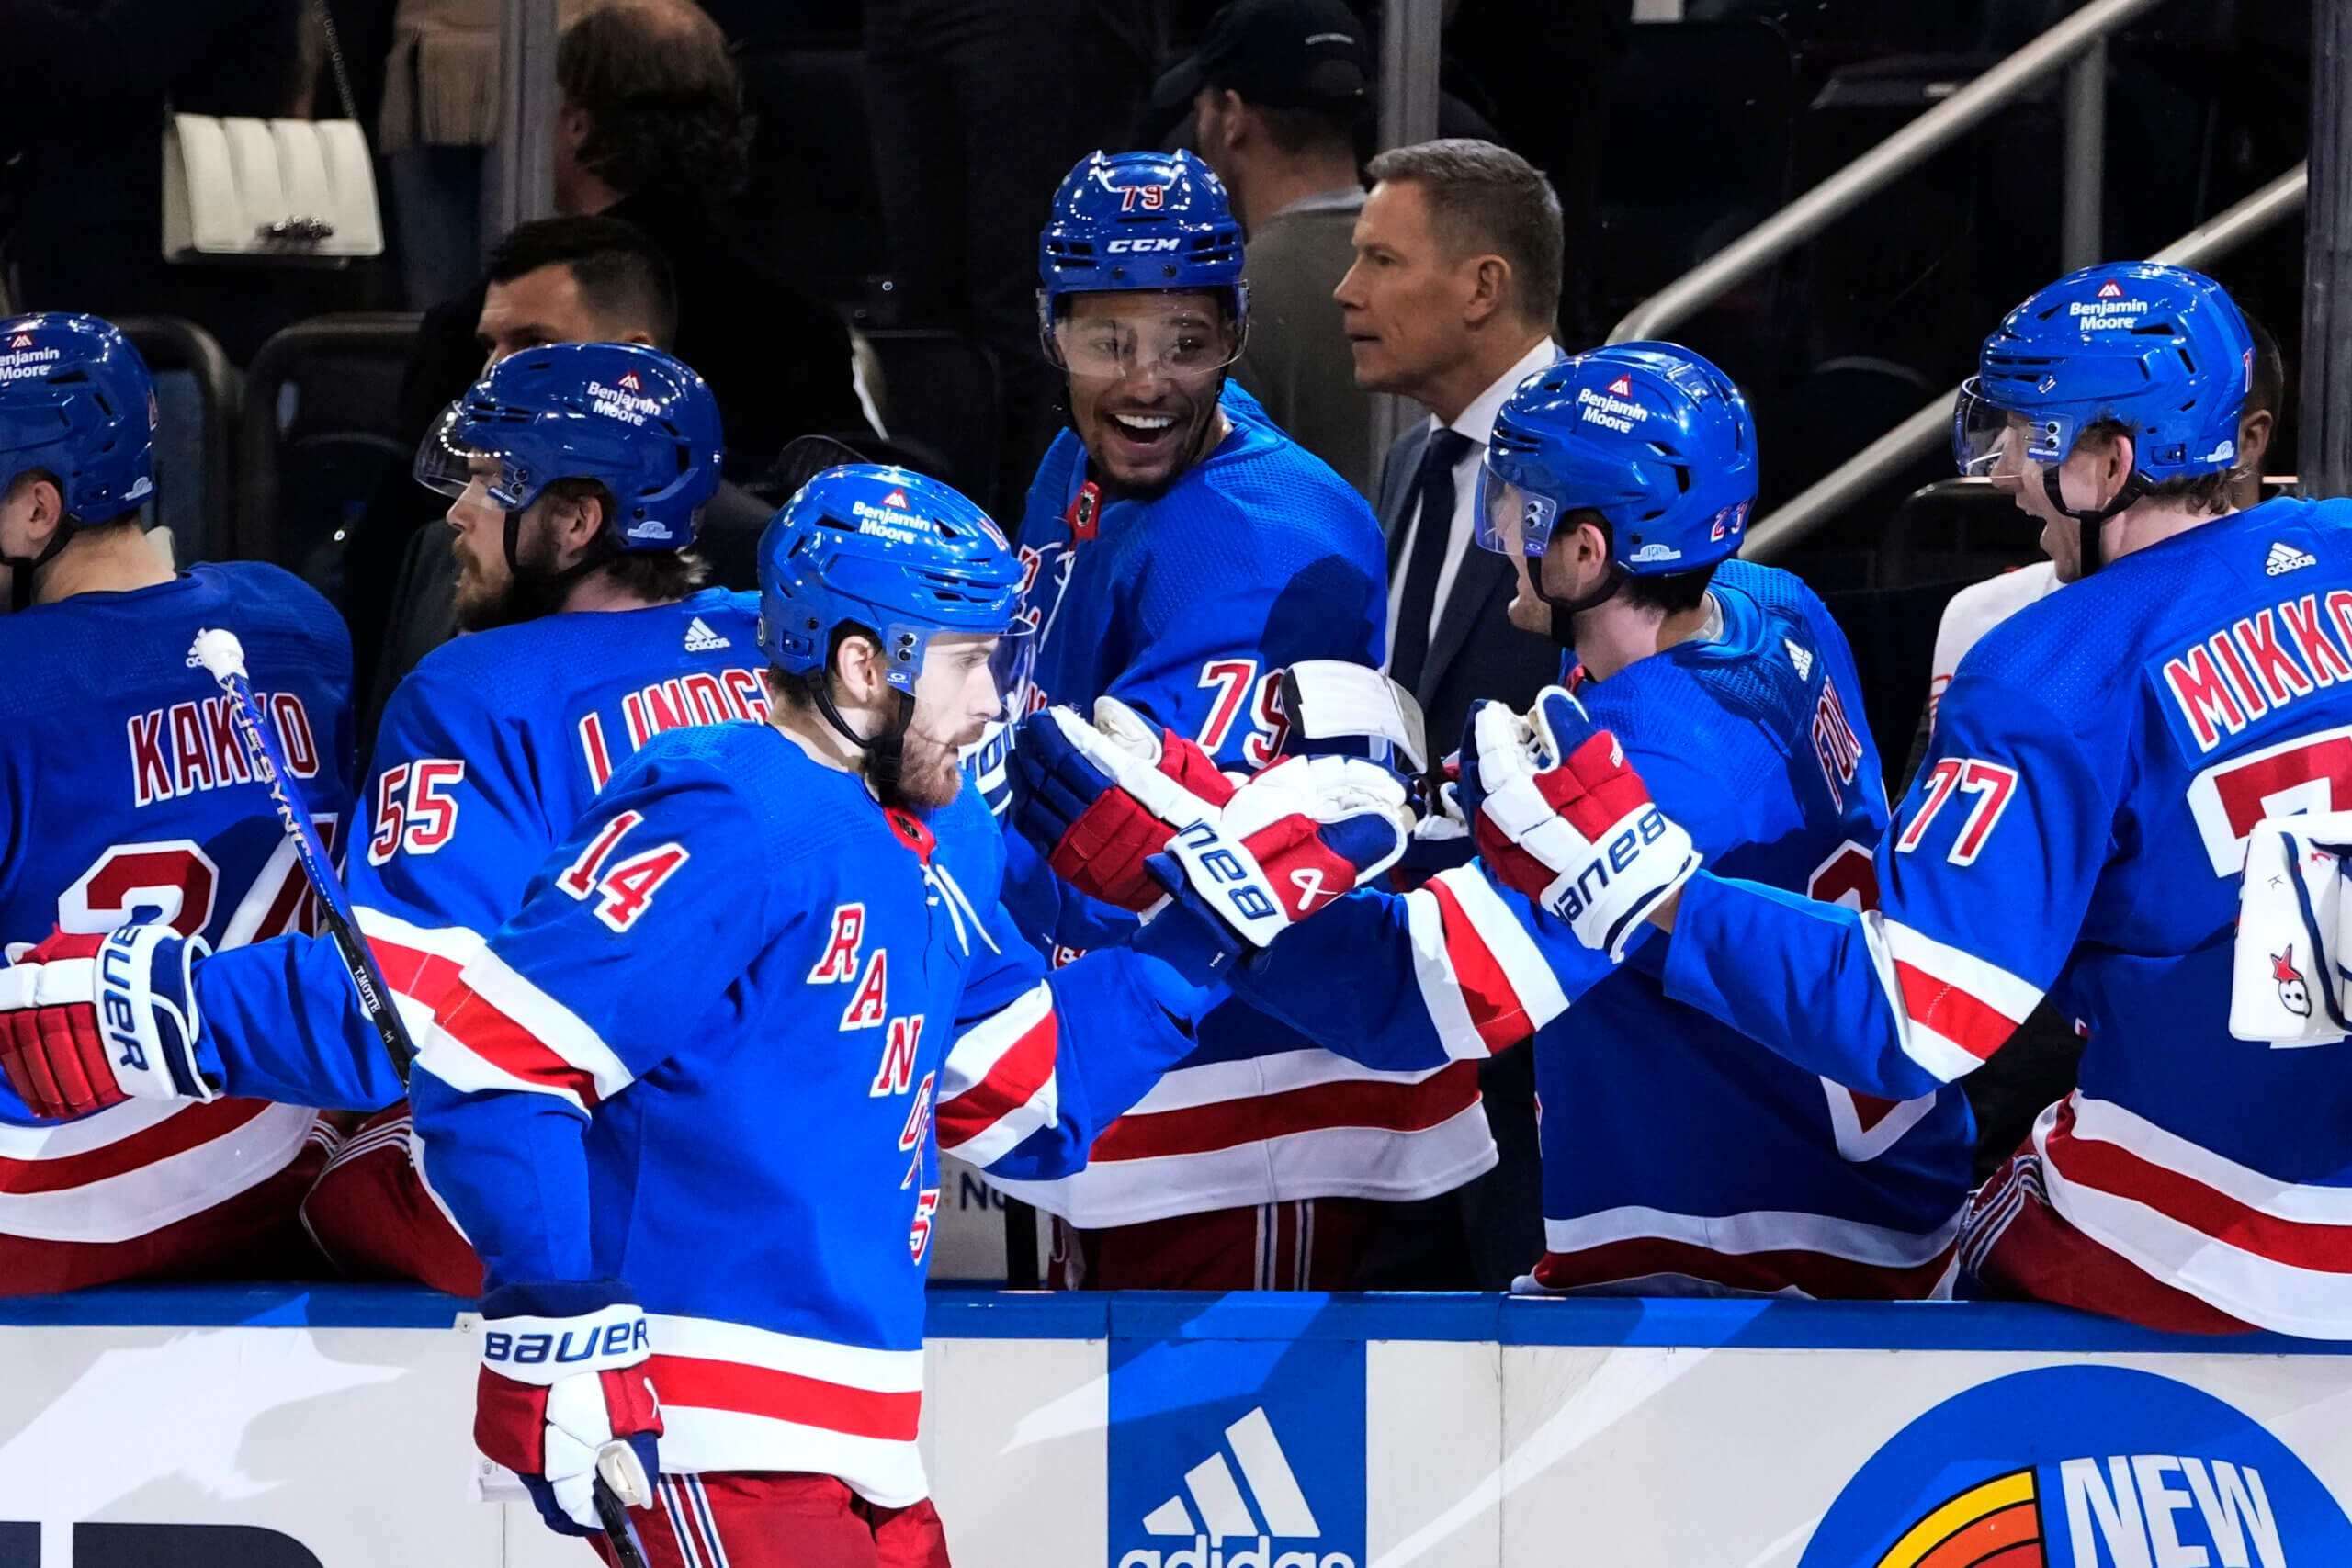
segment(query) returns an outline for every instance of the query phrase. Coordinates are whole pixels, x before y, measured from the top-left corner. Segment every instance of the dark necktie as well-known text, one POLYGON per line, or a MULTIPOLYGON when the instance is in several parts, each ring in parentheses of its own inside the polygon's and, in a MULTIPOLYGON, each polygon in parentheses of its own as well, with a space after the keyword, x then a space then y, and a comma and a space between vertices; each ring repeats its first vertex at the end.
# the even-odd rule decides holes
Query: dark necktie
POLYGON ((1450 541, 1455 505, 1453 468, 1476 446, 1470 438, 1450 428, 1439 428, 1426 446, 1415 483, 1419 503, 1396 625, 1391 628, 1393 651, 1390 663, 1391 679, 1408 692, 1417 692, 1428 651, 1430 626, 1435 606, 1437 587, 1450 541))

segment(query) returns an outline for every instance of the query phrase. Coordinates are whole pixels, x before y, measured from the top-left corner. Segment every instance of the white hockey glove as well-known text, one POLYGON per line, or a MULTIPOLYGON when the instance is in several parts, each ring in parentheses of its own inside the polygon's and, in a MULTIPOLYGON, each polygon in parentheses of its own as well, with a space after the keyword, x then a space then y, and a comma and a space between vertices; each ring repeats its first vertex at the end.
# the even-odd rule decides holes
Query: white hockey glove
POLYGON ((1572 927, 1579 941, 1618 961, 1639 931, 1642 916, 1695 873, 1701 861, 1687 831, 1660 812, 1613 735, 1594 726, 1573 694, 1557 686, 1545 689, 1524 717, 1492 701, 1476 706, 1463 749, 1459 796, 1483 860, 1499 879, 1572 927))
POLYGON ((43 1119, 72 1119, 137 1098, 209 1100, 218 1097, 219 1079, 204 1070, 198 1052, 202 1025, 193 996, 192 965, 210 952, 201 938, 182 938, 166 925, 140 923, 100 935, 57 931, 0 971, 0 1070, 29 1111, 43 1119))
POLYGON ((2352 955, 2344 921, 2352 915, 2352 900, 2345 897, 2347 855, 2352 855, 2352 811, 2265 818, 2249 835, 2234 951, 2229 1025, 2234 1038, 2288 1047, 2333 1043, 2348 1034, 2346 957, 2352 955))

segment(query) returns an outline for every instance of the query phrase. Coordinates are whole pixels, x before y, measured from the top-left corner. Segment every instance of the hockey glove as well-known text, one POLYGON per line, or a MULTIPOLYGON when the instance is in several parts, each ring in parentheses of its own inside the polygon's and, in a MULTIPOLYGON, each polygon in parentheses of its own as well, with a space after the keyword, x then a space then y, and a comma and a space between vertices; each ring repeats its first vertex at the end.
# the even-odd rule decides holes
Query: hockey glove
POLYGON ((1042 852, 1057 876, 1088 896, 1138 914, 1158 903, 1163 891, 1146 869, 1146 861, 1165 850, 1174 832, 1223 807, 1237 787, 1198 746, 1165 729, 1156 730, 1125 704, 1107 697, 1097 700, 1091 727, 1069 708, 1048 708, 1023 719, 1011 761, 1015 780, 1014 827, 1042 852))
POLYGON ((499 1288, 482 1298, 483 1358, 478 1382, 475 1441, 481 1453, 519 1475, 548 1526, 564 1534, 587 1535, 602 1529, 593 1493, 602 1458, 608 1483, 628 1507, 650 1507, 659 1470, 657 1439, 663 1427, 651 1381, 644 1369, 650 1348, 645 1317, 624 1287, 613 1280, 518 1283, 499 1288))
POLYGON ((217 1097, 220 1085, 199 1064, 200 1021, 193 995, 192 968, 210 950, 201 938, 181 938, 165 925, 128 925, 104 936, 57 931, 0 972, 0 1070, 30 1111, 48 1120, 76 1117, 137 1098, 209 1100, 217 1097))
POLYGON ((1404 786, 1387 769, 1364 760, 1337 757, 1285 758, 1240 786, 1223 808, 1173 835, 1166 850, 1148 858, 1148 871, 1169 895, 1169 905, 1155 911, 1133 946, 1167 961, 1196 984, 1204 984, 1230 960, 1254 955, 1292 924, 1387 870, 1401 856, 1414 822, 1404 786))
POLYGON ((1700 864, 1689 833, 1660 812, 1613 735, 1594 726, 1580 703, 1562 687, 1542 692, 1529 716, 1517 716, 1498 703, 1486 702, 1474 708, 1464 747, 1459 795, 1483 860, 1499 879, 1572 927, 1579 942, 1619 961, 1638 931, 1643 913, 1682 885, 1700 864))

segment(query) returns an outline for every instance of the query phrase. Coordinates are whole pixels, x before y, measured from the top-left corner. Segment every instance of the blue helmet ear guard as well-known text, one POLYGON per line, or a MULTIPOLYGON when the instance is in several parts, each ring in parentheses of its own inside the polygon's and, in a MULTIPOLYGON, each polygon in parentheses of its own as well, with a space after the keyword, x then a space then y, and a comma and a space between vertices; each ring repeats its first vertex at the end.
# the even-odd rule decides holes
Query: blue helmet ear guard
POLYGON ((492 500, 512 516, 526 509, 550 483, 564 479, 594 479, 611 492, 617 505, 605 538, 610 548, 623 552, 684 549, 694 542, 700 509, 717 491, 724 449, 718 405, 700 375, 661 349, 624 344, 560 344, 517 353, 495 363, 435 423, 418 450, 413 474, 420 483, 450 495, 461 495, 475 478, 485 481, 492 500))
POLYGON ((1004 637, 1015 633, 1024 571, 1001 531, 980 507, 940 481, 896 467, 855 463, 826 469, 801 487, 773 517, 759 544, 760 646, 773 666, 791 676, 821 675, 828 666, 838 629, 852 625, 874 634, 882 643, 888 684, 910 699, 932 637, 944 632, 1004 637))
POLYGON ((2160 484, 2234 468, 2240 416, 2251 383, 2256 348, 2244 317, 2221 285, 2199 273, 2154 263, 2114 263, 2081 269, 2043 288, 2012 310, 1982 345, 1978 375, 1963 386, 1955 415, 1954 455, 1962 474, 2006 473, 2030 483, 2029 466, 2041 468, 2041 481, 2055 507, 2085 526, 2085 570, 2096 567, 2098 525, 2160 484), (2058 469, 2086 430, 2108 421, 2122 425, 2133 443, 2133 474, 2105 507, 2073 509, 2061 498, 2058 469))
POLYGON ((12 567, 12 590, 17 610, 30 604, 33 573, 66 545, 76 525, 107 522, 135 510, 153 493, 152 454, 157 411, 153 378, 141 355, 117 327, 95 316, 51 311, 0 320, 0 491, 28 472, 41 471, 56 480, 66 517, 38 558, 0 558, 12 567))
POLYGON ((1048 355, 1059 362, 1053 341, 1053 328, 1062 302, 1075 293, 1124 291, 1211 292, 1227 300, 1238 341, 1248 321, 1242 236, 1220 179, 1192 152, 1105 153, 1098 150, 1080 162, 1057 189, 1040 243, 1039 319, 1048 355))
POLYGON ((1523 380, 1498 415, 1483 468, 1476 525, 1478 543, 1499 553, 1543 557, 1559 516, 1585 509, 1599 513, 1610 527, 1613 570, 1600 590, 1561 609, 1580 611, 1607 598, 1624 576, 1675 574, 1707 568, 1736 553, 1758 488, 1754 423, 1742 395, 1722 370, 1687 349, 1667 343, 1628 343, 1563 359, 1523 380))

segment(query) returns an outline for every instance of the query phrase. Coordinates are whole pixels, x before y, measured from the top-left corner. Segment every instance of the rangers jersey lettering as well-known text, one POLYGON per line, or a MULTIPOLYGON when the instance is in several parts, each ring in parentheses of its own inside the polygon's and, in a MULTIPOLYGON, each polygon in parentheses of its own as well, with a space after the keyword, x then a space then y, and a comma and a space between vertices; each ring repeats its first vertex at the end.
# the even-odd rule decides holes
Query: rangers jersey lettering
MULTIPOLYGON (((266 564, 201 565, 166 583, 130 592, 81 594, 0 619, 0 658, 16 675, 0 695, 0 943, 38 942, 53 929, 98 933, 143 917, 225 950, 312 927, 316 912, 265 788, 254 782, 216 684, 187 660, 197 630, 225 626, 242 640, 261 701, 323 839, 341 845, 351 810, 354 756, 349 639, 334 610, 300 580, 266 564)), ((0 1233, 69 1243, 124 1243, 203 1211, 277 1175, 300 1151, 316 1118, 303 1106, 245 1097, 197 1104, 134 1100, 61 1125, 39 1122, 0 1085, 0 1233)), ((233 1092, 280 1100, 266 1085, 242 1084, 233 1092)))
POLYGON ((2352 1087, 2332 1049, 2282 1050, 2233 1039, 2226 1025, 2245 830, 2264 815, 2352 807, 2352 646, 2331 604, 2352 584, 2352 502, 2272 501, 2133 553, 2016 613, 1968 652, 1939 704, 1931 754, 1875 859, 1883 908, 1873 915, 1796 904, 1769 889, 1702 872, 1686 889, 1664 970, 1668 994, 1707 1010, 1795 1063, 1874 1096, 1917 1096, 1975 1068, 2048 993, 2087 1036, 2076 1090, 2033 1131, 2050 1204, 2086 1236, 2234 1317, 2286 1333, 2352 1337, 2352 1087))
POLYGON ((942 1148, 1004 1175, 1050 1179, 1080 1165, 1094 1134, 1191 1043, 1179 1026, 1203 1001, 1161 964, 1123 950, 1092 954, 1051 976, 998 903, 1004 842, 976 789, 927 818, 878 807, 862 779, 819 764, 772 726, 734 723, 659 736, 631 760, 534 878, 518 911, 438 997, 413 1080, 415 1115, 433 1179, 482 1256, 490 1289, 518 1280, 624 1279, 648 1314, 663 1471, 800 1471, 833 1474, 877 1505, 906 1506, 927 1490, 915 1442, 921 1410, 923 1290, 942 1148), (605 866, 608 881, 631 856, 647 863, 643 905, 617 928, 576 868, 605 866))

